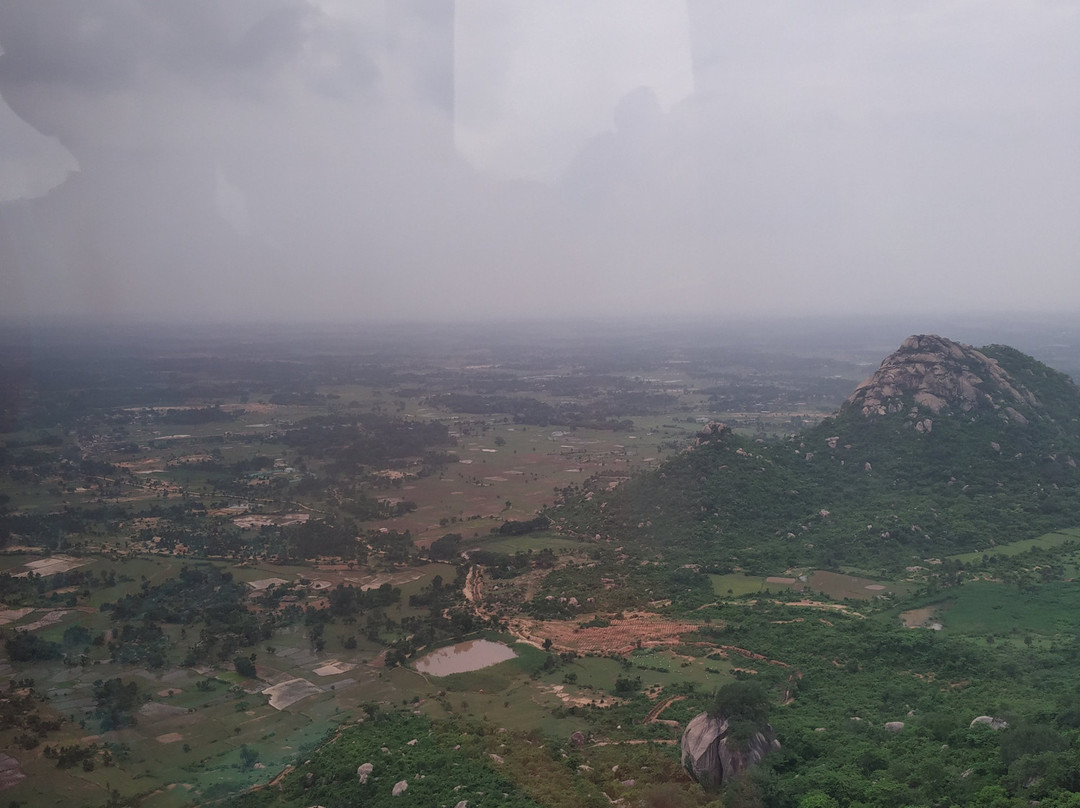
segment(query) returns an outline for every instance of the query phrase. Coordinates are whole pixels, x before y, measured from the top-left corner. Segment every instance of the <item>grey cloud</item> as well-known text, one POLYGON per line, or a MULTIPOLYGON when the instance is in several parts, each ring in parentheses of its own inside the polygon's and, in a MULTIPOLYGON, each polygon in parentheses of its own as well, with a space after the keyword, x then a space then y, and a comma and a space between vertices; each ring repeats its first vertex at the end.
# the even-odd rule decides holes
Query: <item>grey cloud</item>
MULTIPOLYGON (((503 181, 474 168, 456 151, 454 138, 455 24, 449 4, 425 0, 356 1, 351 17, 325 3, 290 0, 154 3, 135 0, 0 0, 0 92, 27 124, 58 137, 82 168, 47 196, 0 205, 0 314, 74 314, 187 318, 474 317, 497 313, 551 314, 806 311, 1045 307, 1080 301, 1080 98, 1079 13, 1070 5, 900 3, 689 2, 695 69, 693 95, 664 107, 648 82, 625 95, 602 132, 559 143, 573 157, 557 182, 503 181)), ((487 126, 499 126, 498 93, 485 94, 509 67, 510 47, 469 64, 487 126)), ((493 36, 513 36, 521 7, 510 1, 463 38, 481 48, 493 36)), ((52 159, 24 129, 18 149, 0 139, 0 158, 19 165, 52 159)), ((581 132, 573 112, 552 104, 543 114, 567 116, 542 131, 581 132)), ((572 70, 608 69, 601 52, 572 70)), ((551 75, 552 86, 569 86, 577 74, 551 75)))
POLYGON ((390 51, 411 65, 411 85, 419 98, 448 115, 453 115, 454 85, 454 3, 446 0, 400 0, 388 5, 387 11, 391 16, 389 44, 390 51))
POLYGON ((4 51, 0 61, 0 77, 8 90, 19 84, 60 82, 94 89, 118 86, 130 80, 136 63, 132 53, 145 47, 145 38, 130 35, 143 26, 131 26, 132 14, 145 20, 146 16, 141 10, 123 2, 104 2, 84 3, 77 0, 44 0, 34 3, 32 9, 17 0, 0 3, 0 43, 4 51))
POLYGON ((6 52, 0 60, 0 77, 9 89, 14 85, 58 83, 102 92, 129 88, 169 72, 208 87, 227 87, 231 72, 271 71, 295 58, 305 39, 305 23, 317 12, 309 3, 298 0, 214 2, 210 0, 187 0, 181 3, 141 3, 128 0, 36 0, 30 12, 24 3, 9 1, 0 5, 0 39, 6 52))

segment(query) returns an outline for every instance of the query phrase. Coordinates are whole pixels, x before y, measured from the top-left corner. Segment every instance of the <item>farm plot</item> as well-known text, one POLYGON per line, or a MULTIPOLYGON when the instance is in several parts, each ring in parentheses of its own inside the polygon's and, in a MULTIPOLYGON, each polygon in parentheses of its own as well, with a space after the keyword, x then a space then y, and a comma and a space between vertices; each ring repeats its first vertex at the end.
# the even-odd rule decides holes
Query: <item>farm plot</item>
POLYGON ((809 588, 838 600, 847 598, 859 600, 866 600, 881 596, 902 593, 905 589, 900 585, 851 575, 820 570, 815 570, 806 577, 809 588))
POLYGON ((992 581, 974 581, 959 588, 950 597, 951 606, 943 622, 945 632, 974 637, 995 636, 1025 642, 1034 635, 1045 639, 1060 638, 1074 638, 1080 635, 1080 591, 1073 582, 1053 582, 1045 584, 1033 591, 1019 593, 1016 586, 992 581))
POLYGON ((510 626, 511 631, 525 641, 538 645, 550 639, 552 648, 562 651, 573 651, 578 654, 593 653, 607 653, 626 654, 638 648, 677 644, 681 635, 699 629, 699 624, 669 620, 659 615, 641 612, 627 614, 621 619, 612 619, 609 626, 593 626, 583 627, 581 620, 545 621, 522 618, 512 620, 510 626))
POLYGON ((419 503, 416 512, 380 523, 397 531, 410 530, 422 546, 448 532, 483 535, 506 519, 531 519, 539 509, 553 502, 556 490, 579 482, 599 471, 626 478, 635 470, 657 466, 664 452, 643 438, 605 430, 578 429, 572 432, 559 429, 497 423, 493 420, 483 434, 466 436, 455 450, 460 461, 444 469, 440 475, 406 481, 394 491, 396 496, 419 503))

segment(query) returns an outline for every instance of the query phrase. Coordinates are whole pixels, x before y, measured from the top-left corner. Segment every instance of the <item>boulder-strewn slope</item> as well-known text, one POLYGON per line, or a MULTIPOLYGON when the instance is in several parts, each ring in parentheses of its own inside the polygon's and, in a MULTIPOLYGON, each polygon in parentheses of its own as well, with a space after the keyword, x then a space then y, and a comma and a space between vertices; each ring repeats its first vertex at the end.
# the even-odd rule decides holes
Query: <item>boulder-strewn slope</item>
POLYGON ((695 561, 720 568, 735 563, 748 568, 775 569, 777 562, 827 564, 858 561, 893 567, 926 557, 977 549, 1080 523, 1080 391, 1066 376, 1005 345, 976 349, 936 336, 910 336, 852 395, 836 415, 801 435, 772 446, 746 440, 715 424, 703 431, 695 447, 651 473, 641 475, 611 492, 598 483, 588 499, 567 504, 565 522, 584 532, 689 552, 695 561))

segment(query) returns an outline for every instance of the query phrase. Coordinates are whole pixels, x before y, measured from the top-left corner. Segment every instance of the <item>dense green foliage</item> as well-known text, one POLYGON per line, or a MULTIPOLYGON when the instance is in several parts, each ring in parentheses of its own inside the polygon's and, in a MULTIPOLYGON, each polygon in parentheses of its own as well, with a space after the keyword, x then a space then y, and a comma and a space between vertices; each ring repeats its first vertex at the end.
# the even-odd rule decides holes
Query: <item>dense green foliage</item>
POLYGON ((761 725, 767 721, 769 708, 768 696, 764 687, 754 681, 735 681, 719 688, 709 711, 711 715, 724 717, 730 721, 745 721, 761 725))
POLYGON ((770 720, 783 744, 782 753, 768 759, 759 775, 773 805, 795 805, 800 798, 817 789, 844 805, 986 804, 979 795, 985 789, 999 789, 1008 806, 1033 798, 1057 798, 1080 785, 1075 703, 1078 692, 1069 672, 1080 659, 1080 647, 1074 634, 1051 653, 1033 655, 1012 645, 979 646, 923 630, 906 630, 877 619, 837 618, 830 627, 817 622, 778 623, 785 609, 778 606, 739 615, 741 642, 796 665, 798 677, 782 667, 761 672, 793 701, 771 711, 770 720), (1011 725, 1002 731, 972 722, 978 715, 1005 717, 1011 725), (903 722, 902 729, 888 730, 887 722, 903 722))
POLYGON ((238 649, 249 647, 272 635, 274 616, 259 617, 246 607, 246 587, 233 580, 232 574, 209 564, 184 566, 176 577, 155 586, 145 584, 138 592, 126 595, 114 603, 102 605, 120 624, 109 647, 114 659, 123 662, 141 662, 155 669, 166 664, 170 641, 158 624, 201 626, 197 640, 187 647, 184 661, 189 665, 201 660, 231 660, 238 649))
POLYGON ((98 680, 93 683, 93 694, 96 704, 95 717, 99 719, 102 732, 123 728, 136 724, 135 713, 140 703, 138 685, 133 681, 125 682, 117 677, 107 680, 98 680))
POLYGON ((42 638, 35 634, 25 631, 15 631, 13 635, 5 641, 5 649, 10 659, 17 662, 47 661, 60 658, 62 652, 59 644, 42 638))

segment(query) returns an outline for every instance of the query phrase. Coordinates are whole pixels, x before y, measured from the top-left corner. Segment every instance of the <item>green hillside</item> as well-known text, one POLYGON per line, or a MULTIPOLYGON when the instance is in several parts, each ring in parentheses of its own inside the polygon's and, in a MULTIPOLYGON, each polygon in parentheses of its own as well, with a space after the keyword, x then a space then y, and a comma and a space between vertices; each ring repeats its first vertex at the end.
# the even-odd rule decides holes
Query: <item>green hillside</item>
POLYGON ((772 445, 743 438, 722 427, 710 426, 691 450, 609 492, 602 478, 585 483, 583 497, 569 498, 559 516, 581 533, 617 536, 689 554, 695 562, 721 569, 736 564, 750 571, 775 570, 778 560, 789 565, 900 567, 924 558, 984 549, 1080 522, 1080 473, 1074 458, 1080 457, 1080 391, 1066 376, 1009 347, 991 346, 927 368, 926 354, 893 354, 838 412, 804 434, 772 445), (968 368, 988 359, 980 377, 968 368), (954 400, 933 393, 961 390, 954 400))

